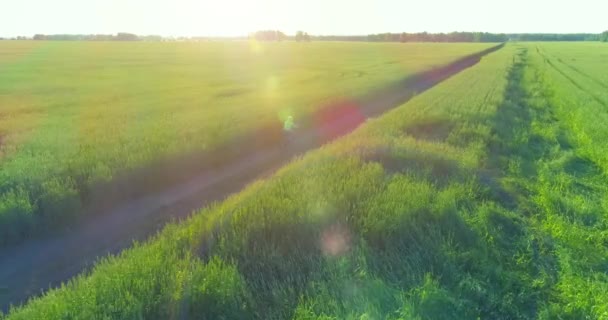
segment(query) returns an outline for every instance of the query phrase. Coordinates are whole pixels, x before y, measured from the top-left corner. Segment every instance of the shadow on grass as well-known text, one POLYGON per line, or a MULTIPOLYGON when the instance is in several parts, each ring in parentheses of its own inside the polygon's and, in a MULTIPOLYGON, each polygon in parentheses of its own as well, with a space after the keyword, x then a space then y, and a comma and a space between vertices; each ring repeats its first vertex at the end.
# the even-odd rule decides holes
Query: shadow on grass
MULTIPOLYGON (((356 304, 359 299, 370 301, 378 300, 377 311, 382 314, 390 314, 404 302, 391 296, 391 292, 399 292, 414 304, 412 313, 425 319, 468 318, 478 317, 496 319, 534 318, 555 280, 556 265, 550 240, 530 228, 526 216, 521 214, 520 194, 502 187, 501 180, 506 173, 508 158, 515 156, 529 162, 532 172, 539 151, 547 152, 549 143, 538 136, 527 140, 532 151, 523 150, 515 136, 529 134, 536 116, 526 103, 527 94, 520 84, 526 60, 524 51, 510 74, 507 95, 496 116, 490 121, 494 131, 488 149, 491 153, 487 168, 467 169, 448 156, 419 148, 396 150, 381 148, 365 151, 363 163, 376 162, 383 166, 385 176, 376 198, 349 201, 348 205, 334 204, 345 209, 333 212, 331 218, 322 221, 312 222, 297 215, 284 219, 268 219, 248 226, 247 241, 243 242, 235 232, 225 234, 230 227, 218 228, 199 252, 204 260, 217 256, 234 263, 255 295, 252 303, 258 312, 269 318, 291 318, 303 297, 324 297, 313 306, 321 314, 329 314, 356 304), (325 239, 324 230, 330 230, 349 243, 348 250, 335 257, 327 255, 320 246, 319 239, 325 239), (481 194, 473 194, 465 188, 472 180, 482 188, 481 194), (378 291, 361 289, 375 281, 383 283, 378 291), (390 184, 391 178, 408 176, 395 185, 390 184), (435 281, 437 287, 429 286, 429 277, 435 281), (367 294, 382 296, 380 300, 367 294), (371 214, 368 206, 375 206, 371 214)), ((435 140, 431 128, 444 127, 444 122, 430 122, 409 129, 419 138, 435 140)), ((449 136, 450 130, 446 129, 439 138, 449 136)))
POLYGON ((564 168, 565 172, 577 178, 590 177, 598 176, 602 174, 601 169, 593 162, 587 159, 582 158, 577 156, 573 156, 564 164, 564 168))
POLYGON ((406 173, 424 179, 430 178, 435 183, 443 186, 452 181, 461 181, 468 175, 472 173, 465 169, 457 161, 431 151, 427 151, 417 148, 399 150, 399 154, 395 154, 394 151, 386 150, 376 150, 365 157, 365 161, 371 161, 380 163, 386 172, 391 174, 400 173, 406 173))
POLYGON ((446 119, 431 119, 427 120, 423 119, 413 125, 407 127, 406 134, 418 139, 440 142, 446 140, 455 126, 454 123, 446 119))
MULTIPOLYGON (((518 158, 522 167, 522 176, 527 179, 535 179, 537 160, 553 150, 554 142, 532 132, 533 121, 540 118, 545 120, 551 117, 527 103, 528 95, 522 83, 526 60, 526 52, 522 50, 510 73, 504 102, 500 105, 494 118, 489 120, 493 131, 488 147, 489 157, 485 168, 473 170, 464 168, 440 155, 409 152, 404 157, 385 152, 371 156, 369 160, 378 161, 392 172, 426 172, 428 179, 438 187, 465 181, 474 175, 483 192, 470 199, 462 199, 460 204, 440 214, 423 214, 412 218, 411 227, 403 230, 397 235, 378 234, 366 242, 370 249, 367 259, 375 275, 403 290, 408 290, 419 286, 426 274, 431 274, 446 291, 447 298, 438 302, 438 309, 451 307, 442 301, 449 301, 456 313, 451 317, 516 318, 535 318, 557 278, 557 264, 551 239, 530 228, 526 216, 532 208, 525 200, 527 193, 524 185, 505 186, 503 179, 507 174, 511 159, 518 158), (536 287, 530 279, 539 279, 544 285, 536 287), (524 258, 518 262, 515 257, 524 258)), ((449 127, 443 122, 432 122, 413 127, 414 136, 426 140, 434 140, 449 136, 449 128, 438 137, 432 129, 449 127)), ((442 317, 439 311, 427 310, 420 314, 423 318, 438 319, 442 317)), ((583 163, 575 162, 574 167, 588 167, 583 163)))

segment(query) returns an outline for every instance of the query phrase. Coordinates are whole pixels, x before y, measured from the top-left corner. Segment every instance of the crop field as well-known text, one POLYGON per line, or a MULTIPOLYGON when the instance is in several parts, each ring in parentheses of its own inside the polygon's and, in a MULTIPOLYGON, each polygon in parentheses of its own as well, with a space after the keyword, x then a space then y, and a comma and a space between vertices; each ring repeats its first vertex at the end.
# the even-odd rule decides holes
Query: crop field
POLYGON ((297 119, 316 111, 328 100, 343 97, 358 97, 416 73, 444 65, 492 46, 488 44, 435 44, 301 43, 215 42, 193 43, 124 43, 7 41, 0 44, 0 246, 19 241, 49 229, 64 227, 85 214, 87 201, 95 194, 95 185, 111 181, 132 169, 141 168, 160 160, 177 158, 186 154, 212 150, 266 125, 279 125, 289 114, 297 119))
POLYGON ((183 223, 169 225, 152 240, 100 261, 93 270, 10 311, 6 319, 368 319, 606 319, 608 315, 608 131, 608 45, 593 44, 539 43, 511 43, 465 70, 380 117, 372 119, 351 134, 291 162, 273 176, 257 182, 223 202, 205 208, 183 223))

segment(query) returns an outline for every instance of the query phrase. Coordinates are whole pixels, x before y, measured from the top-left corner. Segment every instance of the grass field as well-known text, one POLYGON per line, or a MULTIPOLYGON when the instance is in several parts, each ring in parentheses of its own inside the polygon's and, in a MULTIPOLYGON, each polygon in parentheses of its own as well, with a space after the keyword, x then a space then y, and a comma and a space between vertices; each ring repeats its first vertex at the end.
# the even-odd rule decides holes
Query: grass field
POLYGON ((2 155, 0 170, 0 244, 19 240, 53 227, 63 227, 81 215, 95 185, 112 180, 130 169, 143 167, 156 160, 176 158, 184 154, 213 149, 269 123, 280 123, 289 114, 297 119, 321 108, 328 99, 359 96, 415 73, 446 64, 466 55, 488 48, 490 44, 464 44, 452 45, 430 44, 300 43, 209 42, 203 43, 125 43, 35 42, 0 42, 0 151, 2 155))
POLYGON ((386 319, 606 319, 608 315, 608 199, 608 143, 606 77, 608 70, 608 46, 599 44, 515 43, 483 58, 480 62, 379 118, 371 120, 350 135, 294 161, 272 177, 256 183, 227 200, 204 209, 182 224, 170 226, 150 241, 99 262, 92 272, 79 276, 62 287, 11 311, 6 319, 386 319))
POLYGON ((461 234, 470 245, 483 245, 483 239, 477 239, 457 210, 464 205, 476 205, 474 191, 478 188, 472 175, 480 165, 493 116, 502 98, 514 49, 510 48, 490 56, 475 67, 467 70, 378 120, 372 121, 347 139, 324 148, 292 164, 268 181, 257 183, 226 202, 205 210, 184 225, 168 227, 156 240, 101 263, 89 277, 81 278, 20 310, 16 310, 10 317, 19 318, 171 318, 186 313, 190 316, 211 319, 223 314, 228 318, 252 317, 257 318, 313 317, 317 313, 358 316, 363 313, 392 314, 407 303, 405 295, 424 285, 442 294, 436 278, 426 272, 425 264, 431 263, 440 268, 456 268, 463 258, 457 248, 442 247, 460 239, 450 239, 461 234), (456 261, 442 259, 443 254, 453 254, 456 261), (401 249, 411 251, 411 255, 400 253, 401 249))

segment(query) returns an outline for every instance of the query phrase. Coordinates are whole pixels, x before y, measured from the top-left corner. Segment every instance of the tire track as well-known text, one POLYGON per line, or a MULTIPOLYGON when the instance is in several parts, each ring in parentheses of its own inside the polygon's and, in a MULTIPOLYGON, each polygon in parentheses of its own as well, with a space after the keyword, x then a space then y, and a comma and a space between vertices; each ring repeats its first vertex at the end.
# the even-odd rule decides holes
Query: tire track
MULTIPOLYGON (((592 98, 598 103, 604 107, 608 108, 608 104, 599 97, 585 88, 569 75, 555 65, 548 56, 541 51, 538 52, 543 58, 546 63, 561 75, 565 78, 573 85, 580 90, 584 92, 592 98)), ((538 50, 538 46, 537 49, 538 50)))
POLYGON ((588 78, 590 80, 594 83, 603 88, 608 90, 608 85, 607 85, 588 74, 582 71, 576 67, 570 64, 565 62, 561 59, 560 58, 556 58, 556 60, 571 69, 584 77, 588 78))

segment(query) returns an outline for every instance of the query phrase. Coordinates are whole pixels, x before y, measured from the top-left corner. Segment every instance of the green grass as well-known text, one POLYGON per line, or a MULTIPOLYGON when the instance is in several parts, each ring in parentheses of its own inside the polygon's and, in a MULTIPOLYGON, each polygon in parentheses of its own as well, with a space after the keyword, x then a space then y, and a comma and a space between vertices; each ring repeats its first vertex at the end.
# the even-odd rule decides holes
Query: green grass
POLYGON ((182 316, 204 319, 228 318, 281 319, 387 318, 391 319, 501 318, 531 317, 542 307, 551 285, 545 283, 551 260, 543 238, 525 223, 525 219, 501 198, 500 169, 491 166, 488 144, 508 138, 493 132, 504 121, 498 117, 500 108, 509 108, 503 97, 511 86, 508 78, 515 51, 515 47, 509 46, 380 118, 369 122, 346 138, 307 155, 283 169, 271 178, 254 184, 226 201, 205 209, 183 224, 169 226, 152 241, 100 262, 90 274, 82 276, 11 313, 9 319, 103 318, 124 319, 174 318, 182 316), (427 135, 429 129, 438 129, 442 134, 427 135))
MULTIPOLYGON (((479 64, 462 72, 377 119, 371 120, 348 136, 296 160, 266 180, 256 182, 242 192, 201 211, 182 224, 170 225, 153 239, 115 256, 102 259, 90 273, 81 275, 64 286, 11 311, 6 319, 170 319, 174 318, 223 319, 604 319, 608 318, 608 188, 606 182, 608 137, 607 114, 601 95, 594 97, 593 85, 572 68, 561 65, 573 51, 582 62, 574 68, 589 68, 583 44, 510 44, 482 59, 479 64)), ((598 56, 596 68, 606 68, 601 51, 608 47, 596 47, 588 54, 598 56)))
POLYGON ((537 100, 541 98, 545 107, 546 123, 539 125, 537 130, 544 141, 544 152, 536 162, 538 182, 534 188, 536 195, 533 199, 539 206, 538 226, 554 240, 557 267, 555 291, 546 313, 548 318, 562 317, 576 319, 587 318, 604 319, 608 317, 608 230, 606 174, 608 170, 608 128, 606 124, 608 117, 608 95, 606 90, 608 65, 608 46, 578 46, 559 44, 530 45, 530 63, 536 73, 530 83, 537 100))
POLYGON ((490 44, 449 44, 283 43, 217 42, 193 43, 150 43, 18 42, 0 42, 0 152, 2 156, 0 172, 0 243, 21 239, 51 226, 63 226, 82 213, 84 203, 96 185, 113 179, 130 169, 143 167, 157 160, 178 158, 182 155, 216 148, 239 136, 271 123, 278 123, 289 114, 299 118, 318 110, 328 99, 359 96, 417 72, 444 65, 466 55, 488 48, 490 44))

